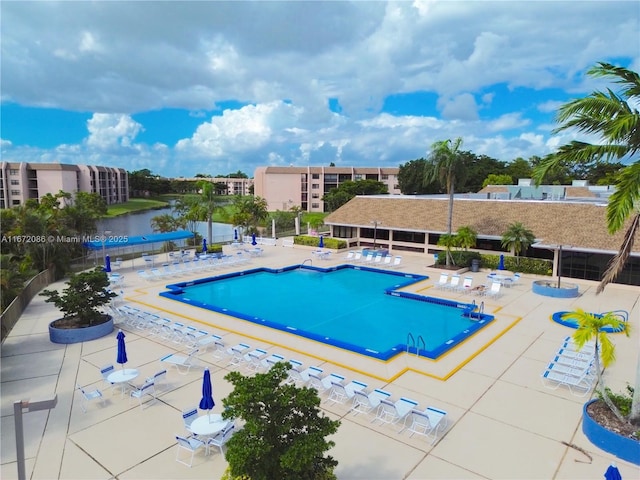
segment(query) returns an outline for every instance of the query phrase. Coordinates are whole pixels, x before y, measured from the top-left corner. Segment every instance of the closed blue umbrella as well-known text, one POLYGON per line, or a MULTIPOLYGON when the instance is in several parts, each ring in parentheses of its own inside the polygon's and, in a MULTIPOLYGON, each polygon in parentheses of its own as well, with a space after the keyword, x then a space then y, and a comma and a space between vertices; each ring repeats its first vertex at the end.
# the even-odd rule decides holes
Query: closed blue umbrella
POLYGON ((324 238, 321 234, 319 241, 318 247, 320 248, 324 248, 324 242, 323 238, 324 238))
POLYGON ((251 244, 254 246, 257 245, 256 238, 256 236, 254 232, 252 235, 252 240, 251 244))
POLYGON ((208 414, 210 417, 210 411, 214 408, 215 404, 212 394, 212 387, 209 369, 207 367, 204 372, 202 391, 202 398, 199 404, 199 408, 203 410, 208 410, 208 414))
POLYGON ((207 243, 206 239, 203 239, 202 250, 203 253, 207 253, 207 243))
POLYGON ((505 270, 504 260, 504 256, 505 255, 501 254, 499 260, 498 270, 505 270))
POLYGON ((238 230, 236 229, 234 229, 234 240, 237 241, 238 239, 238 230))
POLYGON ((620 474, 619 470, 615 464, 616 463, 612 463, 608 468, 603 477, 607 480, 622 480, 621 474, 620 474))
POLYGON ((108 273, 112 271, 111 266, 110 260, 110 256, 106 254, 105 259, 105 265, 103 270, 108 273))
POLYGON ((122 330, 119 330, 117 337, 117 363, 122 364, 122 368, 124 369, 124 364, 128 362, 126 351, 125 340, 125 335, 122 330))

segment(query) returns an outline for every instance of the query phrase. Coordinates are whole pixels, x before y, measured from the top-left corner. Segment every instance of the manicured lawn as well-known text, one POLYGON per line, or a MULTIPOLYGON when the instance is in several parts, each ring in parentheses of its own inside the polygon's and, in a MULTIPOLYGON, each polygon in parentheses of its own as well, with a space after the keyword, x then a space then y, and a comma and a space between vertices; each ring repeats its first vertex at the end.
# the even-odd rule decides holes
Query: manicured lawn
POLYGON ((135 198, 125 203, 113 205, 109 206, 106 217, 113 217, 137 211, 147 210, 155 208, 159 208, 168 206, 168 203, 163 201, 149 199, 135 198))

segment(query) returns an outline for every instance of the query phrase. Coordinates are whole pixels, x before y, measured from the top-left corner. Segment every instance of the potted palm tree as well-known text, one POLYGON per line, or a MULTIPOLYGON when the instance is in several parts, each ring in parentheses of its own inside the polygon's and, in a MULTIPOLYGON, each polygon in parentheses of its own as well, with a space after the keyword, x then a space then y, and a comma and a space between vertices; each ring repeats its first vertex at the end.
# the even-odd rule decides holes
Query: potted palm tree
POLYGON ((74 343, 91 340, 107 335, 113 331, 113 320, 111 316, 100 311, 99 308, 109 303, 117 295, 109 290, 109 282, 107 274, 98 267, 93 270, 71 275, 67 283, 67 287, 60 292, 56 290, 44 290, 40 295, 46 297, 46 302, 54 303, 64 314, 63 318, 55 320, 49 324, 50 340, 54 343, 74 343))
POLYGON ((630 325, 619 316, 612 312, 601 314, 588 313, 581 309, 562 315, 563 320, 571 320, 577 323, 578 327, 573 337, 579 351, 587 342, 594 341, 595 347, 594 359, 596 374, 596 390, 600 399, 594 399, 586 403, 583 410, 583 432, 592 443, 600 448, 621 458, 640 465, 640 440, 637 436, 637 427, 631 425, 629 416, 625 417, 610 396, 609 389, 605 387, 602 373, 603 369, 613 364, 615 360, 615 346, 611 340, 607 331, 604 327, 610 327, 610 330, 624 332, 628 337, 630 332, 630 325))

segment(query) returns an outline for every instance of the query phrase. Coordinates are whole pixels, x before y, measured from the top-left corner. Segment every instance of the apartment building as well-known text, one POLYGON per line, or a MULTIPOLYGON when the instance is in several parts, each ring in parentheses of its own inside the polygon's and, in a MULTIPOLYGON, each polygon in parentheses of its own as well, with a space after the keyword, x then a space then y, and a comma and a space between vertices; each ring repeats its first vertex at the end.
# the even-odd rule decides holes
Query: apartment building
POLYGON ((220 192, 220 194, 227 195, 239 195, 243 196, 251 194, 251 188, 253 185, 253 179, 245 178, 221 177, 192 177, 190 178, 180 177, 168 179, 174 181, 189 182, 208 181, 216 184, 216 190, 220 192))
POLYGON ((321 198, 332 189, 337 187, 345 181, 373 180, 381 182, 387 186, 389 194, 395 195, 400 194, 398 179, 399 167, 324 167, 320 166, 296 167, 280 167, 268 166, 256 168, 254 175, 254 194, 267 200, 269 211, 279 210, 284 211, 296 206, 307 212, 325 212, 324 203, 321 198))
POLYGON ((126 170, 119 168, 89 165, 79 165, 52 163, 1 162, 0 167, 0 208, 9 208, 23 204, 29 199, 40 199, 47 194, 57 194, 60 190, 73 194, 80 192, 97 193, 109 204, 121 203, 128 201, 128 176, 126 170))

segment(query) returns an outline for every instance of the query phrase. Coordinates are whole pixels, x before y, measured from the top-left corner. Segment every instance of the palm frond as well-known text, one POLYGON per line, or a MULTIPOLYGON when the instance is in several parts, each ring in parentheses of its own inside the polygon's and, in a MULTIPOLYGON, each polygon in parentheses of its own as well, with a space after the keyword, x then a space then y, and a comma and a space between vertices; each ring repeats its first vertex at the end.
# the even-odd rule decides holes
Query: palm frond
POLYGON ((628 155, 629 149, 627 145, 608 144, 600 145, 595 145, 575 140, 559 148, 554 159, 553 166, 556 167, 562 165, 577 163, 588 163, 593 162, 618 160, 628 155))
POLYGON ((634 211, 640 210, 640 163, 637 162, 624 168, 619 175, 616 184, 616 190, 610 197, 607 208, 607 221, 609 232, 613 234, 623 227, 626 220, 631 216, 634 211))
POLYGON ((596 66, 592 67, 587 73, 593 77, 607 77, 612 79, 616 83, 623 85, 624 87, 621 92, 624 95, 629 97, 640 96, 640 77, 637 73, 625 68, 616 66, 605 62, 599 62, 596 66))
POLYGON ((633 247, 637 233, 640 231, 640 214, 636 214, 625 234, 623 243, 618 252, 611 260, 596 290, 596 294, 601 293, 607 285, 615 279, 623 269, 629 257, 633 247))

